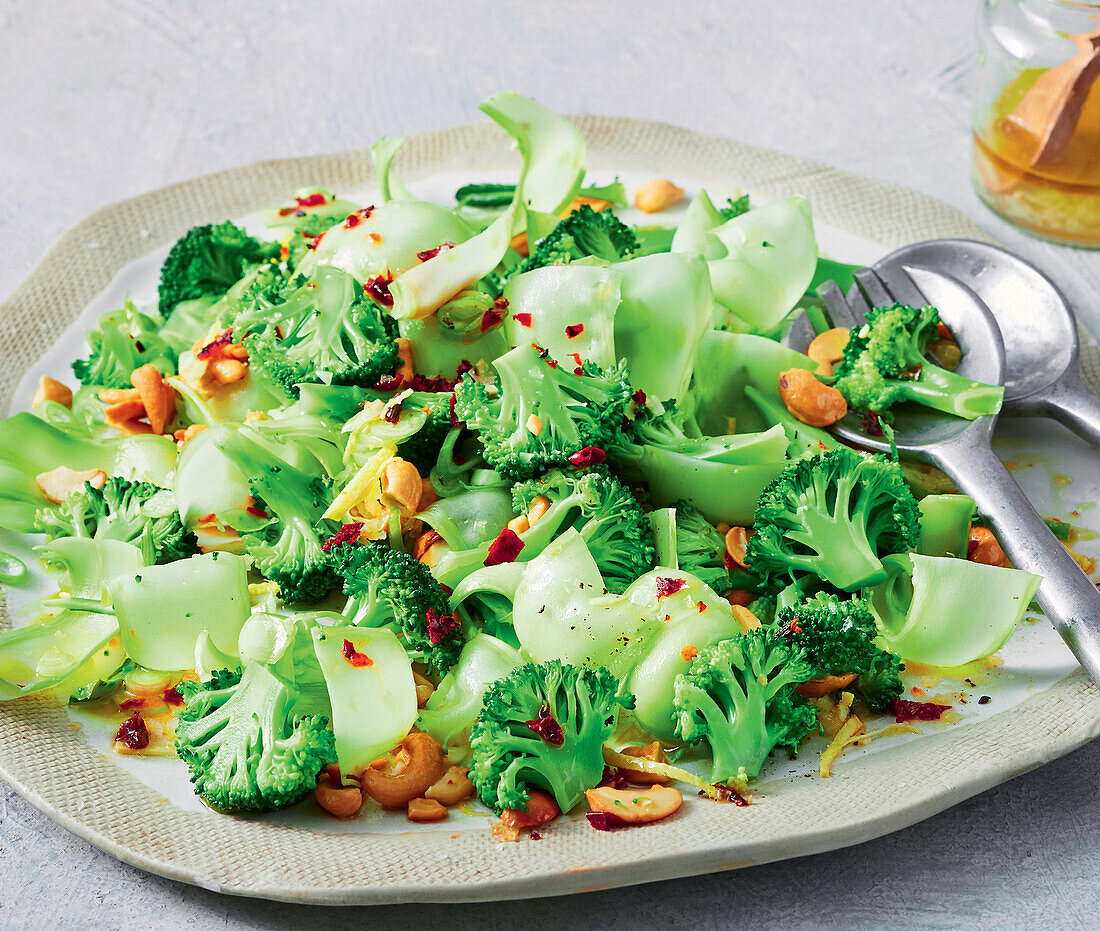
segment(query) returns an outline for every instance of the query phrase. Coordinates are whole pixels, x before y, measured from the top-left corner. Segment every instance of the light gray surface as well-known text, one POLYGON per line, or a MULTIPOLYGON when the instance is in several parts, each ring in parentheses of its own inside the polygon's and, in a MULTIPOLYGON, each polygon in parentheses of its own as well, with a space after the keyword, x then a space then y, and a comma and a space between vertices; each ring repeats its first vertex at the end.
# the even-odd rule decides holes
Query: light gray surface
MULTIPOLYGON (((559 110, 645 117, 723 135, 915 187, 953 204, 1052 274, 1096 332, 1099 328, 1100 255, 1044 245, 1014 232, 985 212, 968 186, 966 82, 973 57, 974 5, 968 0, 851 0, 826 4, 818 0, 694 5, 648 2, 501 4, 488 3, 180 2, 149 0, 0 0, 0 293, 9 292, 59 233, 96 207, 186 177, 263 158, 343 150, 389 135, 477 120, 476 102, 495 90, 515 88, 559 110)), ((1100 816, 1095 805, 1100 746, 1094 745, 899 834, 846 851, 739 872, 556 900, 486 905, 383 908, 380 915, 234 900, 140 873, 89 847, 49 821, 4 787, 0 791, 0 927, 351 926, 375 920, 425 928, 532 927, 850 927, 1061 926, 1094 924, 1100 909, 1100 816)))

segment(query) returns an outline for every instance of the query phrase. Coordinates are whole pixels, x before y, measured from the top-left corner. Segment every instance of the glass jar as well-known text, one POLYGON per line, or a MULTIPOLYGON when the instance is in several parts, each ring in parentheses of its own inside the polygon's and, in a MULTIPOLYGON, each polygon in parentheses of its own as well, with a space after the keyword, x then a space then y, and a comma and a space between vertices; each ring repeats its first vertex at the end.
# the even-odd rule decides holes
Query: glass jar
POLYGON ((1100 0, 982 0, 979 29, 980 48, 973 116, 973 181, 980 198, 1000 216, 1044 238, 1089 248, 1100 248, 1100 0))

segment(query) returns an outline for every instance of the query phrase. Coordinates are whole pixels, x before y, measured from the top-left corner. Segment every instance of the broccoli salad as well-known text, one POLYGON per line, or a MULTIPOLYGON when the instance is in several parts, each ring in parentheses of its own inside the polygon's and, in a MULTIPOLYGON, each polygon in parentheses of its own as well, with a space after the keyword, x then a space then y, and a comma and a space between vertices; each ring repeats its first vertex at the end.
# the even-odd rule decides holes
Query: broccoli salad
MULTIPOLYGON (((658 821, 678 812, 684 792, 745 805, 769 760, 824 734, 819 773, 826 778, 844 748, 869 740, 872 722, 939 721, 951 708, 902 685, 905 666, 958 668, 990 657, 1006 643, 1036 593, 1039 577, 1012 568, 970 499, 931 481, 927 470, 840 444, 826 428, 854 412, 870 435, 890 435, 894 407, 917 404, 966 419, 998 412, 1003 392, 955 373, 963 352, 932 307, 878 306, 857 332, 829 327, 813 289, 824 279, 850 284, 853 268, 820 256, 806 198, 717 203, 700 190, 674 227, 659 221, 685 194, 667 178, 637 186, 631 203, 653 221, 626 223, 629 193, 619 178, 588 178, 584 138, 572 124, 521 95, 494 94, 480 108, 513 139, 522 165, 514 184, 467 182, 448 205, 415 198, 393 171, 402 140, 384 138, 372 148, 377 196, 364 205, 315 186, 264 212, 265 233, 255 236, 229 221, 193 227, 173 245, 161 269, 157 306, 125 305, 100 316, 68 381, 43 376, 32 408, 0 422, 0 527, 32 537, 57 592, 39 601, 32 622, 0 634, 0 701, 42 693, 111 715, 118 754, 178 757, 201 800, 221 812, 268 812, 311 799, 328 815, 349 820, 371 805, 431 823, 475 799, 499 817, 492 830, 506 840, 577 809, 600 831, 658 821), (819 333, 804 355, 780 343, 793 317, 806 311, 819 333)), ((0 578, 17 586, 28 567, 5 555, 0 578)))

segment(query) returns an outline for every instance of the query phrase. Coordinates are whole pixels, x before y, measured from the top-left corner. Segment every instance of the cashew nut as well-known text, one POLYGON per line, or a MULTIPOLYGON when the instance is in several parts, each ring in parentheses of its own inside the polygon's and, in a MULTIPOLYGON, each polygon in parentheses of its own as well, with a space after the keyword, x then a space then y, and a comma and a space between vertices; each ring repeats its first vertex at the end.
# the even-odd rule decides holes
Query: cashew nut
POLYGON ((474 786, 468 775, 468 771, 465 767, 451 766, 438 781, 426 790, 425 797, 429 799, 433 799, 447 806, 454 806, 474 795, 474 786))
POLYGON ((339 786, 333 783, 328 773, 323 773, 313 792, 318 805, 328 814, 334 817, 344 819, 353 817, 357 815, 362 805, 363 799, 362 791, 357 786, 339 786))
POLYGON ((36 409, 41 404, 47 401, 54 401, 67 408, 72 408, 73 395, 71 390, 65 385, 49 376, 43 375, 40 380, 39 386, 33 398, 32 406, 36 409))
POLYGON ((670 787, 657 785, 645 790, 617 790, 607 785, 587 790, 586 796, 590 809, 595 812, 605 812, 633 824, 651 823, 670 816, 680 808, 683 800, 682 792, 670 787))
POLYGON ((61 503, 69 492, 83 488, 86 482, 96 489, 100 488, 106 483, 107 473, 101 469, 95 469, 76 471, 64 466, 60 466, 52 470, 38 474, 35 480, 39 489, 47 499, 54 503, 61 503))
POLYGON ((745 606, 741 605, 731 605, 731 609, 735 619, 736 619, 741 627, 743 632, 747 633, 752 630, 761 627, 761 622, 757 616, 745 606))
POLYGON ((363 791, 386 808, 395 809, 405 808, 410 800, 423 796, 427 789, 434 785, 444 773, 447 767, 447 759, 441 746, 430 735, 420 732, 413 732, 402 741, 401 748, 408 756, 408 762, 401 772, 385 772, 372 768, 365 769, 359 776, 363 791))
POLYGON ((531 828, 539 826, 553 820, 561 813, 556 801, 551 795, 540 790, 530 790, 527 811, 523 811, 516 809, 505 809, 501 815, 501 822, 507 829, 517 831, 523 828, 531 828))
POLYGON ((742 568, 746 568, 748 564, 747 559, 747 546, 750 533, 745 527, 735 526, 729 528, 725 535, 725 552, 736 565, 742 568))
POLYGON ((394 376, 401 380, 402 385, 411 384, 414 379, 413 346, 409 339, 399 336, 395 341, 398 351, 399 363, 394 376))
POLYGON ((435 691, 435 686, 425 677, 417 672, 413 671, 413 675, 418 704, 418 708, 424 708, 427 701, 435 691))
POLYGON ((838 327, 824 331, 816 336, 807 347, 806 355, 813 360, 818 363, 818 374, 829 376, 833 374, 833 366, 843 359, 844 349, 849 339, 850 333, 849 328, 838 327))
POLYGON ((819 698, 841 689, 845 688, 853 683, 857 677, 856 672, 842 675, 827 675, 818 679, 810 680, 800 683, 796 688, 797 693, 808 698, 819 698))
POLYGON ((396 505, 401 515, 407 517, 415 514, 419 506, 422 489, 422 479, 416 467, 411 463, 403 459, 395 457, 387 463, 381 477, 381 489, 384 502, 396 505))
POLYGON ((790 412, 800 421, 808 425, 818 427, 826 427, 840 420, 847 412, 847 404, 840 391, 819 381, 812 373, 803 369, 791 369, 780 373, 778 381, 780 397, 790 412))
POLYGON ((527 516, 529 526, 535 523, 544 515, 551 505, 550 499, 542 494, 533 498, 528 509, 527 516))
POLYGON ((144 413, 154 434, 163 434, 165 426, 174 418, 176 409, 176 392, 166 382, 158 369, 149 363, 134 370, 131 374, 131 382, 138 392, 144 409, 144 413))
MULTIPOLYGON (((667 763, 667 759, 659 742, 654 741, 647 745, 642 747, 631 746, 623 748, 620 752, 627 756, 662 763, 667 763)), ((651 773, 645 773, 622 769, 621 773, 632 785, 647 786, 661 784, 666 784, 670 781, 669 777, 651 773)))
POLYGON ((440 802, 426 798, 415 798, 409 801, 407 808, 407 818, 410 822, 419 823, 439 822, 447 817, 447 809, 440 802))
POLYGON ((984 527, 976 526, 971 528, 969 535, 967 559, 974 562, 999 567, 1005 567, 1008 561, 1004 552, 992 531, 984 527))
POLYGON ((654 213, 661 212, 678 203, 683 199, 684 191, 668 179, 655 179, 642 184, 635 193, 635 206, 646 213, 654 213))

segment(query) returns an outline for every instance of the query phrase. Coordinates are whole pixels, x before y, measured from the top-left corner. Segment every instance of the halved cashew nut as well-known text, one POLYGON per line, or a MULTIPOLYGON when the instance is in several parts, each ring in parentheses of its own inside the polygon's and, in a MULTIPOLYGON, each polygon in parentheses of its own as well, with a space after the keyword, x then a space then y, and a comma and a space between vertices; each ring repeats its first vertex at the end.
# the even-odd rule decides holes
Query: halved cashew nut
POLYGON ((747 556, 747 547, 750 533, 745 527, 739 526, 729 527, 725 535, 725 554, 738 566, 745 569, 748 565, 747 556))
POLYGON ((684 191, 668 179, 655 179, 642 184, 635 193, 635 206, 646 213, 655 213, 663 211, 683 200, 684 191))
POLYGON ((523 811, 516 809, 505 809, 501 815, 501 823, 510 830, 517 831, 524 828, 538 827, 555 819, 561 812, 556 800, 549 794, 540 790, 530 790, 527 811, 523 811))
POLYGON ((549 498, 543 495, 539 495, 532 499, 526 515, 530 526, 537 522, 546 512, 550 508, 551 502, 549 498))
POLYGON ((731 610, 735 618, 741 627, 743 632, 747 633, 762 626, 759 619, 748 607, 741 605, 731 604, 731 610))
POLYGON ((429 823, 444 820, 447 816, 447 809, 438 801, 426 798, 414 798, 407 805, 407 818, 410 822, 419 823, 429 823))
POLYGON ((131 374, 131 382, 138 392, 143 405, 145 414, 153 433, 162 435, 165 427, 174 418, 176 409, 176 392, 167 384, 159 370, 150 363, 133 370, 131 374))
POLYGON ((413 671, 413 675, 418 704, 418 708, 424 708, 427 701, 435 691, 435 686, 425 677, 417 672, 413 671))
POLYGON ((421 482, 421 494, 419 504, 419 510, 423 511, 439 500, 439 496, 431 482, 430 478, 422 477, 421 482))
POLYGON ((507 522, 507 528, 518 535, 526 531, 530 528, 530 522, 527 515, 521 515, 507 522))
POLYGON ((427 790, 437 782, 447 769, 447 759, 441 746, 430 735, 420 732, 413 732, 402 741, 401 748, 408 756, 408 762, 400 773, 388 773, 372 768, 365 769, 359 776, 363 791, 386 808, 397 809, 405 808, 412 799, 422 797, 427 790))
POLYGON ((799 684, 796 688, 797 693, 808 698, 819 698, 841 689, 845 688, 853 683, 857 677, 856 672, 842 675, 829 675, 813 680, 809 680, 799 684))
POLYGON ((208 427, 204 424, 191 424, 187 428, 174 431, 173 437, 176 441, 178 449, 182 450, 183 446, 208 427))
POLYGON ((832 375, 834 365, 843 359, 844 349, 849 339, 850 333, 849 328, 838 327, 824 331, 816 336, 807 347, 806 355, 819 364, 817 373, 826 376, 832 375))
POLYGON ((314 795, 318 805, 328 814, 337 818, 351 818, 358 814, 363 802, 362 790, 355 786, 339 786, 333 783, 328 772, 321 775, 320 780, 314 790, 314 795))
POLYGON ((395 457, 387 463, 381 477, 382 501, 387 504, 392 503, 397 507, 402 516, 412 516, 418 510, 422 488, 422 479, 416 467, 411 463, 403 459, 395 457))
POLYGON ((819 381, 812 373, 803 369, 791 369, 779 374, 778 384, 780 396, 788 410, 800 421, 808 425, 818 427, 826 427, 840 420, 847 412, 847 404, 840 391, 819 381))
POLYGON ((425 797, 437 801, 446 806, 453 806, 473 796, 475 790, 473 784, 468 775, 468 771, 465 767, 451 766, 438 781, 425 791, 425 797))
MULTIPOLYGON (((667 763, 667 759, 659 742, 655 741, 643 747, 628 746, 623 748, 620 752, 627 756, 662 763, 667 763)), ((621 768, 620 773, 633 785, 646 786, 661 784, 666 784, 670 781, 669 777, 651 773, 638 772, 621 768)))
POLYGON ((49 376, 43 375, 40 379, 39 386, 33 398, 32 406, 37 409, 39 405, 47 401, 54 401, 67 408, 72 408, 73 395, 71 390, 64 384, 49 376))
POLYGON ((1008 561, 1004 552, 992 531, 984 527, 976 526, 971 528, 969 535, 967 559, 974 562, 999 567, 1005 567, 1008 561))
POLYGON ((590 809, 595 812, 602 812, 613 815, 628 823, 639 824, 655 822, 673 814, 682 806, 683 796, 680 791, 670 787, 657 785, 645 790, 618 790, 608 786, 596 787, 585 792, 590 809))
POLYGON ((401 384, 405 385, 413 382, 415 376, 414 372, 413 351, 412 341, 403 337, 399 337, 395 339, 398 351, 399 363, 394 377, 401 379, 401 384))
POLYGON ((61 503, 70 491, 82 489, 86 482, 96 489, 102 488, 107 478, 107 473, 101 469, 95 469, 76 471, 64 466, 60 466, 52 470, 38 474, 35 481, 39 489, 47 499, 54 503, 61 503))

